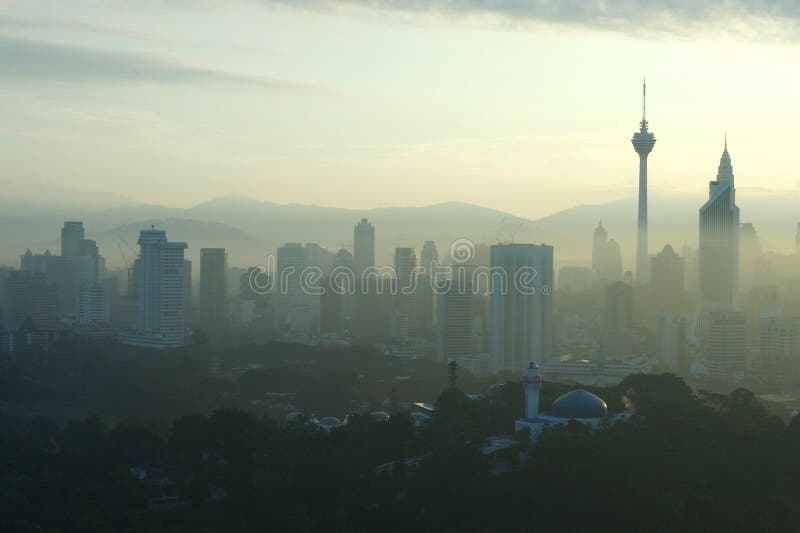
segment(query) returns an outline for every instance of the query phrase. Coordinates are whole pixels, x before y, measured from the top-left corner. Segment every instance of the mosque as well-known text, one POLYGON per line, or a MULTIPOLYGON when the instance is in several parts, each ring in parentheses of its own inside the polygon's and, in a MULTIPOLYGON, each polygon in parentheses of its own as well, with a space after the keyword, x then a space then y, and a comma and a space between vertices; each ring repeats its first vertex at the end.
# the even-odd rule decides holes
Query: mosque
POLYGON ((516 433, 526 428, 530 428, 530 438, 535 441, 545 428, 566 425, 571 419, 595 429, 607 424, 612 424, 630 417, 630 413, 620 414, 609 417, 607 404, 603 399, 585 390, 579 389, 568 392, 555 400, 549 413, 545 414, 539 412, 539 397, 542 380, 538 366, 535 362, 531 361, 525 372, 524 380, 525 398, 525 417, 517 420, 514 425, 516 433))

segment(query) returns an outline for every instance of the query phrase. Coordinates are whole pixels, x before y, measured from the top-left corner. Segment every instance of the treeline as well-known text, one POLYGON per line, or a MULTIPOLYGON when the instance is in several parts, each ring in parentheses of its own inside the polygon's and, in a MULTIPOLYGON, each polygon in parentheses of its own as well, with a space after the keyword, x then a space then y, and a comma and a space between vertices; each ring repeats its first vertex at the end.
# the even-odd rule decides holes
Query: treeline
MULTIPOLYGON (((693 393, 680 379, 667 375, 630 377, 619 386, 599 391, 615 411, 634 405, 639 417, 594 433, 577 423, 544 433, 535 447, 523 440, 498 458, 482 455, 483 437, 508 431, 521 407, 522 389, 519 383, 510 384, 496 397, 474 401, 455 388, 442 393, 435 419, 422 430, 415 429, 407 414, 395 414, 388 423, 377 423, 364 416, 351 416, 345 426, 329 434, 304 424, 292 424, 234 409, 178 418, 166 435, 126 422, 110 428, 95 417, 60 428, 43 418, 0 418, 0 531, 531 531, 586 530, 652 531, 697 530, 797 530, 800 518, 800 456, 800 424, 771 417, 751 392, 740 388, 729 395, 693 393)), ((543 405, 548 405, 563 388, 545 383, 543 405)))

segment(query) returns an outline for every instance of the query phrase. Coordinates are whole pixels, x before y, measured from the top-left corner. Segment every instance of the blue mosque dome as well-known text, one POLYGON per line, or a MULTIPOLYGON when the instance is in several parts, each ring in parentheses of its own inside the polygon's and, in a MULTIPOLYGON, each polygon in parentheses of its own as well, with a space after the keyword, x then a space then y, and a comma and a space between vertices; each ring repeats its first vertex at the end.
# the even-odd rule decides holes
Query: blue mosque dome
POLYGON ((550 415, 554 417, 563 418, 599 418, 607 416, 608 408, 606 402, 597 396, 585 390, 578 389, 567 393, 561 396, 554 401, 550 415))

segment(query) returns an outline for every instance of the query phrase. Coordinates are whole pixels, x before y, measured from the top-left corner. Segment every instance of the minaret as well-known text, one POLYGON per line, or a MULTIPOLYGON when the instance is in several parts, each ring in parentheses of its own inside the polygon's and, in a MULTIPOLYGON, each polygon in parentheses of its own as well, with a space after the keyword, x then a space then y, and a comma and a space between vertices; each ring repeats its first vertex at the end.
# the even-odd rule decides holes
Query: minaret
POLYGON ((635 150, 639 156, 640 163, 639 168, 638 226, 635 279, 639 282, 649 282, 648 240, 647 235, 647 157, 652 150, 656 141, 653 133, 648 131, 648 123, 646 119, 646 84, 643 80, 643 111, 639 131, 634 133, 631 141, 635 150))
POLYGON ((530 419, 538 417, 539 413, 539 395, 542 381, 537 364, 532 360, 526 369, 524 379, 524 385, 526 401, 525 406, 525 418, 530 419))

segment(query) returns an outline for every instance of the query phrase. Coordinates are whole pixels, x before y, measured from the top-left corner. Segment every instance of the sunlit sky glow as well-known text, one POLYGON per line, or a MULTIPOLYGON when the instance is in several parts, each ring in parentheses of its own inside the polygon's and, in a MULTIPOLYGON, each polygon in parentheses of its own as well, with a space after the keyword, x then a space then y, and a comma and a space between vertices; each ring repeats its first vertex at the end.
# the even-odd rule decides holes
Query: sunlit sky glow
POLYGON ((0 151, 3 189, 57 196, 56 188, 109 191, 141 202, 186 206, 233 192, 269 201, 359 208, 466 201, 534 218, 580 203, 596 203, 632 195, 636 189, 637 159, 629 140, 641 116, 641 76, 648 80, 648 118, 658 140, 650 159, 651 194, 692 193, 702 197, 714 175, 726 129, 738 188, 780 191, 800 189, 800 152, 795 147, 800 108, 795 102, 800 91, 799 9, 793 3, 730 1, 716 4, 673 1, 670 8, 653 13, 649 2, 625 2, 630 12, 609 8, 599 16, 595 2, 575 2, 572 12, 545 0, 530 3, 470 1, 449 2, 201 1, 0 1, 0 151))

